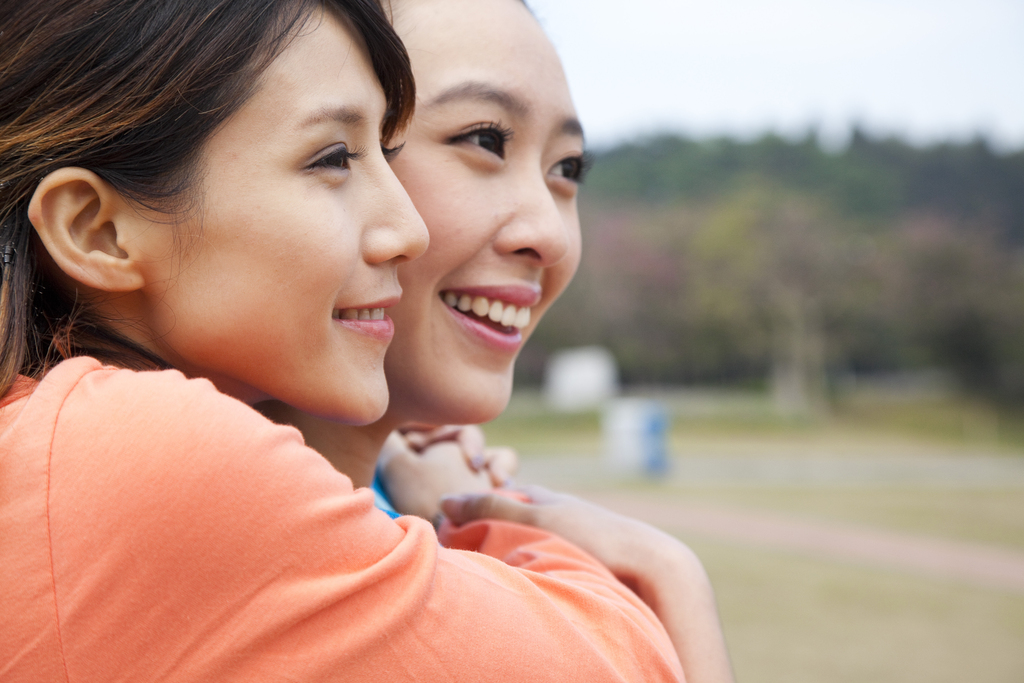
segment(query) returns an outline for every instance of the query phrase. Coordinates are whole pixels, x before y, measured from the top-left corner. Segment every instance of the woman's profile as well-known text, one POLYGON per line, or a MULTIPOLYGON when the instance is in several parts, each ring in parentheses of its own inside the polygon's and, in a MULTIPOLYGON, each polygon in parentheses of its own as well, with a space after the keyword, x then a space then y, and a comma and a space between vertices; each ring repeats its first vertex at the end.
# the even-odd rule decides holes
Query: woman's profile
MULTIPOLYGON (((483 422, 494 418, 508 403, 515 357, 541 317, 568 284, 580 260, 581 238, 576 197, 586 166, 583 133, 557 53, 534 17, 520 0, 394 0, 391 4, 396 29, 409 50, 418 92, 417 109, 392 166, 427 225, 432 240, 423 257, 399 267, 404 299, 392 310, 397 333, 384 361, 392 400, 383 418, 370 426, 349 426, 315 418, 280 404, 262 407, 277 419, 300 427, 308 442, 360 486, 369 486, 383 443, 382 470, 387 490, 398 511, 434 519, 442 492, 491 490, 489 476, 469 470, 451 431, 417 455, 404 448, 391 433, 394 428, 483 422)), ((462 522, 471 520, 469 509, 545 527, 588 550, 638 590, 661 617, 677 645, 688 678, 699 681, 728 679, 728 667, 710 587, 699 561, 678 541, 645 525, 575 501, 533 489, 534 504, 482 497, 451 511, 462 522), (669 605, 686 605, 683 610, 662 609, 669 605)), ((455 532, 447 525, 441 528, 442 542, 477 550, 472 528, 455 532)))
POLYGON ((320 417, 356 424, 379 419, 388 397, 381 363, 393 330, 387 311, 399 301, 397 268, 424 252, 427 232, 385 159, 411 115, 414 87, 406 53, 379 6, 372 1, 172 0, 40 1, 2 6, 0 53, 0 430, 0 678, 8 681, 219 680, 678 680, 683 674, 668 635, 650 608, 594 558, 543 530, 483 521, 462 529, 479 553, 440 548, 431 524, 413 517, 391 520, 288 427, 273 424, 249 406, 273 398, 320 417))

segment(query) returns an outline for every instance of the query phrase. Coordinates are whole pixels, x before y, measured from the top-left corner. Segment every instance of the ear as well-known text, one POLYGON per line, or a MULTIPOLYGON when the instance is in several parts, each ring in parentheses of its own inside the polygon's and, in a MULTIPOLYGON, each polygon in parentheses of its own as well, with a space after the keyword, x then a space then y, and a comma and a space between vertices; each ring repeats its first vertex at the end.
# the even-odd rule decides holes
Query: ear
POLYGON ((108 183, 91 171, 74 167, 66 167, 49 174, 39 184, 30 202, 28 216, 45 248, 59 268, 70 278, 92 289, 107 292, 128 292, 140 289, 146 282, 138 248, 134 239, 145 221, 134 208, 108 183))

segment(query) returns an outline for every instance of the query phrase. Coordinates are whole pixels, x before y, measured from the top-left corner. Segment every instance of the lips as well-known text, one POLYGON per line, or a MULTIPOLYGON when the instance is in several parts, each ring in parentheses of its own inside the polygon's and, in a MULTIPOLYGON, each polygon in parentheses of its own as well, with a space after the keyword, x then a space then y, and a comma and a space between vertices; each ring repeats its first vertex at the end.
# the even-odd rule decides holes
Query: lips
POLYGON ((450 290, 446 290, 439 294, 446 305, 499 331, 508 334, 517 332, 529 325, 531 313, 531 306, 518 306, 506 300, 450 290))

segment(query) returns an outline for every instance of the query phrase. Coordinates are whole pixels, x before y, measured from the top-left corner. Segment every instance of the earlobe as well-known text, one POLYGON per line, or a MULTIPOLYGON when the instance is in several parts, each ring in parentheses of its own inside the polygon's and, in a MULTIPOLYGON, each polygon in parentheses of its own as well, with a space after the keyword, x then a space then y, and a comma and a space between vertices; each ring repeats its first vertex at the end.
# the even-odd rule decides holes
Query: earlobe
POLYGON ((128 203, 105 181, 94 173, 82 168, 66 167, 49 174, 39 184, 30 202, 28 215, 44 247, 58 267, 70 278, 94 290, 109 292, 128 292, 140 289, 145 283, 144 273, 137 258, 125 247, 139 218, 128 203))

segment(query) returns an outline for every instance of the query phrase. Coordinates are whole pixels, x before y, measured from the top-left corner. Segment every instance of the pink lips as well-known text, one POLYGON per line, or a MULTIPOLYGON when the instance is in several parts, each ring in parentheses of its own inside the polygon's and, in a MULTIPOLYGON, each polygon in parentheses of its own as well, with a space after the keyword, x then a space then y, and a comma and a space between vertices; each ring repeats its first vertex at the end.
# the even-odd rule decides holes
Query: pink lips
POLYGON ((382 320, 352 320, 334 319, 334 322, 339 324, 347 328, 378 340, 385 343, 390 343, 394 335, 394 325, 392 319, 386 314, 382 320))
POLYGON ((487 325, 456 310, 449 307, 442 302, 445 308, 460 326, 473 336, 496 350, 508 353, 515 353, 519 348, 523 340, 521 331, 517 329, 511 334, 502 333, 487 325))
MULTIPOLYGON (((394 335, 394 324, 391 318, 385 314, 382 319, 375 320, 359 319, 346 319, 332 318, 334 322, 348 329, 370 337, 386 344, 390 343, 394 335)), ((402 296, 400 294, 382 300, 364 305, 340 308, 340 310, 359 310, 386 309, 398 304, 402 296)))

